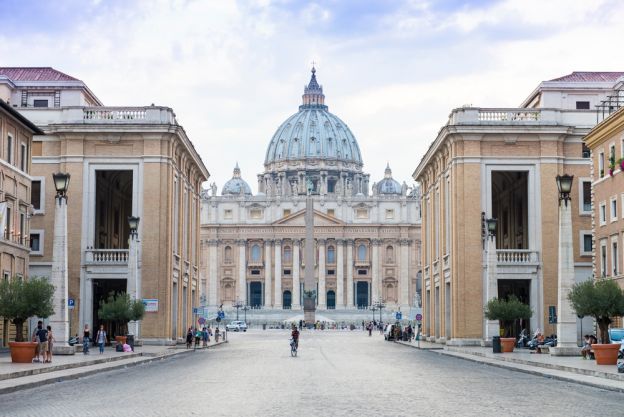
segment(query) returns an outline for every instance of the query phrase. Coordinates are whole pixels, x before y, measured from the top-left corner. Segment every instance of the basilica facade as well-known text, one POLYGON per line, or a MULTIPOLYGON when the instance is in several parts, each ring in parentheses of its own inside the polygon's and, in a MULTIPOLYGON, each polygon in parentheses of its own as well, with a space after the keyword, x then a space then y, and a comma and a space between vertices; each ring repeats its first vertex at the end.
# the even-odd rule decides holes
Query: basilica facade
POLYGON ((381 178, 371 184, 371 176, 363 171, 363 159, 355 136, 343 121, 328 111, 322 86, 318 84, 314 67, 309 84, 304 87, 303 99, 298 111, 279 126, 268 145, 264 163, 265 171, 257 176, 258 192, 254 196, 237 163, 232 177, 219 191, 215 183, 203 192, 201 204, 201 301, 208 309, 223 305, 226 310, 236 304, 248 306, 257 310, 287 315, 289 310, 301 310, 303 303, 303 280, 305 265, 305 207, 307 198, 313 199, 315 256, 314 269, 317 286, 317 308, 329 317, 339 312, 364 310, 378 302, 384 303, 389 310, 407 311, 419 302, 420 258, 420 208, 418 188, 394 180, 389 164, 381 178))

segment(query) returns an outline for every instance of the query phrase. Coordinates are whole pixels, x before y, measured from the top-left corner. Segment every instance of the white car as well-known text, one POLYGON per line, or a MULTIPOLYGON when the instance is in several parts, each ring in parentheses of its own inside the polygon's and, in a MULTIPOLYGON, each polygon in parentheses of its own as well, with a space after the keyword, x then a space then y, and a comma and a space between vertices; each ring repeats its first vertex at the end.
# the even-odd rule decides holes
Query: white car
POLYGON ((241 331, 246 332, 247 330, 247 325, 244 321, 240 321, 234 320, 236 321, 232 321, 226 325, 226 329, 229 331, 234 331, 236 332, 241 331))

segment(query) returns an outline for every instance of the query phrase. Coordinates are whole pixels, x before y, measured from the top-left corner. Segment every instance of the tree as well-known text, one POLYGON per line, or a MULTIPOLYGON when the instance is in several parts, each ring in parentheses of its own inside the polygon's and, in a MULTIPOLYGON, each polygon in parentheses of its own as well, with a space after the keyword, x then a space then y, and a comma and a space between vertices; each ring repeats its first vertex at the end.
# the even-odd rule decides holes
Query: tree
POLYGON ((610 279, 602 278, 596 280, 592 279, 579 283, 575 284, 568 295, 568 299, 578 316, 589 316, 594 317, 599 327, 600 333, 600 339, 602 343, 609 343, 610 339, 608 333, 608 329, 612 317, 620 316, 624 315, 624 291, 620 288, 616 282, 610 279))
POLYGON ((532 315, 532 311, 529 305, 522 303, 515 295, 511 295, 506 299, 502 299, 494 298, 489 300, 484 311, 485 317, 489 320, 498 320, 501 324, 504 330, 505 337, 510 337, 512 335, 515 322, 520 319, 529 319, 532 315))
POLYGON ((105 320, 109 320, 115 324, 114 332, 124 336, 127 332, 127 325, 129 321, 141 320, 145 312, 145 307, 141 300, 132 300, 128 294, 120 294, 110 293, 106 301, 101 301, 98 313, 100 319, 105 320))
POLYGON ((42 318, 46 318, 54 314, 53 302, 54 290, 54 286, 43 278, 33 278, 26 280, 16 277, 11 280, 5 280, 0 283, 0 316, 11 321, 16 326, 16 334, 15 341, 20 342, 24 341, 23 334, 23 327, 25 322, 31 317, 36 316, 42 318))

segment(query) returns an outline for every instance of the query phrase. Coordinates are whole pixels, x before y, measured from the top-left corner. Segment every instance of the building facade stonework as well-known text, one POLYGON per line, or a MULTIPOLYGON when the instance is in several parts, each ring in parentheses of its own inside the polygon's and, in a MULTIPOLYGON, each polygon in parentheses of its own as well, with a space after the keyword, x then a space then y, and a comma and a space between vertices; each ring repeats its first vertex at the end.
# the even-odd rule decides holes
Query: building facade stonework
POLYGON ((314 68, 310 82, 304 89, 303 102, 298 111, 280 126, 269 143, 264 163, 265 171, 257 176, 259 192, 254 196, 236 164, 232 178, 222 188, 221 195, 217 195, 217 187, 214 183, 203 193, 201 219, 201 275, 203 300, 210 309, 222 306, 227 309, 238 301, 257 310, 277 313, 276 317, 288 317, 294 315, 287 310, 302 310, 304 266, 309 262, 314 262, 317 285, 317 307, 323 316, 332 317, 332 312, 365 310, 377 301, 385 302, 389 309, 408 311, 416 299, 420 256, 420 214, 417 188, 394 181, 389 165, 380 181, 370 185, 370 175, 362 171, 363 161, 356 139, 346 124, 327 110, 322 87, 318 84, 314 68), (315 260, 305 260, 305 207, 308 194, 313 199, 315 260))

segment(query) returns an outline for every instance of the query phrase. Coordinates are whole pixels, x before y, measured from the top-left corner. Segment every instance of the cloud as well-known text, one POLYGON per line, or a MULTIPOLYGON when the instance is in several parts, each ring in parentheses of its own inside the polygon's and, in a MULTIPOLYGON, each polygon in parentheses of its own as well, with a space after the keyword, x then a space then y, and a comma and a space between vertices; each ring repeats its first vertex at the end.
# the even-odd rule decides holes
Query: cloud
POLYGON ((161 0, 146 2, 107 1, 82 2, 78 0, 50 2, 2 0, 5 29, 0 36, 1 65, 25 66, 48 65, 84 80, 107 105, 171 105, 219 187, 230 177, 237 160, 245 178, 255 190, 255 175, 263 171, 265 149, 278 126, 298 108, 311 61, 317 61, 319 82, 324 86, 328 108, 348 124, 358 139, 370 180, 380 179, 388 159, 398 180, 410 180, 410 175, 453 108, 469 103, 485 107, 518 105, 541 81, 577 70, 624 70, 624 57, 613 51, 613 42, 624 37, 624 26, 617 20, 624 10, 622 2, 606 0, 592 1, 425 1, 327 0, 189 1, 161 0))

